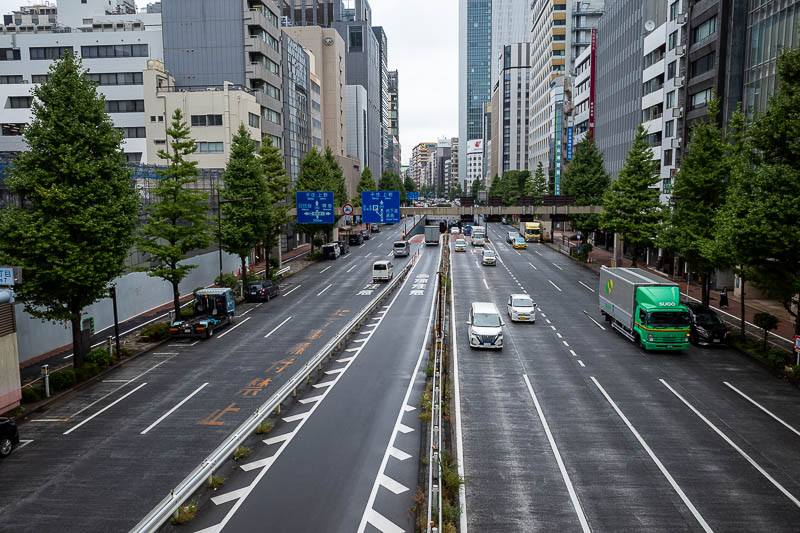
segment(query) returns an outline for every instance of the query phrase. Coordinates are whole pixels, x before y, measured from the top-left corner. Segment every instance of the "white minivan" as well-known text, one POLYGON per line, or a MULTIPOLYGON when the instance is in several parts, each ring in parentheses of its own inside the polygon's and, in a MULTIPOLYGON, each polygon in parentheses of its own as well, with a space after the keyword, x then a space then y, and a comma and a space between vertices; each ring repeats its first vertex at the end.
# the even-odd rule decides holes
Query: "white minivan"
POLYGON ((501 317, 496 305, 490 302, 472 302, 467 323, 469 326, 468 330, 469 342, 471 348, 481 348, 502 349, 503 345, 503 332, 502 328, 505 324, 501 317))
POLYGON ((409 245, 407 241, 397 241, 393 243, 393 253, 394 257, 407 256, 409 255, 409 245))
POLYGON ((393 277, 393 266, 391 262, 387 260, 380 260, 373 263, 372 276, 374 282, 381 281, 390 281, 393 277))

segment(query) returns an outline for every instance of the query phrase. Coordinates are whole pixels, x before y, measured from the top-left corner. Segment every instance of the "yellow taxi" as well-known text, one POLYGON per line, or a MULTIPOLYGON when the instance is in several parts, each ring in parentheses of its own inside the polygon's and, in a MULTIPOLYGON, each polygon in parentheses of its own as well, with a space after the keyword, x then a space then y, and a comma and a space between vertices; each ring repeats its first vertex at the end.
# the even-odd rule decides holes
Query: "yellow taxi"
POLYGON ((527 247, 527 242, 520 236, 515 238, 514 237, 513 243, 513 245, 512 243, 514 249, 526 249, 527 247))

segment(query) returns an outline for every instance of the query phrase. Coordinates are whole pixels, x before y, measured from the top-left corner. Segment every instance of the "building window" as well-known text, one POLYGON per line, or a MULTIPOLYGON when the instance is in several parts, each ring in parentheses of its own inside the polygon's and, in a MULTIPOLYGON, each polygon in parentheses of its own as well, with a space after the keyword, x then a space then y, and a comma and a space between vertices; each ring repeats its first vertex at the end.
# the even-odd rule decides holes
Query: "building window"
POLYGON ((91 73, 87 74, 88 79, 96 83, 101 86, 130 85, 143 85, 143 72, 126 72, 124 73, 91 73))
POLYGON ((665 123, 664 133, 664 137, 673 137, 674 135, 674 128, 675 122, 674 120, 670 120, 665 123))
POLYGON ((215 114, 208 115, 191 115, 191 127, 212 126, 222 126, 222 114, 213 115, 215 114))
POLYGON ((680 0, 677 0, 671 4, 670 7, 669 20, 672 21, 676 19, 678 14, 680 14, 680 0))
POLYGON ((563 35, 554 35, 553 38, 554 41, 565 41, 565 35, 561 34, 563 35))
POLYGON ((109 113, 144 112, 144 100, 106 100, 106 111, 109 113))
POLYGON ((164 145, 166 144, 166 140, 164 139, 155 139, 154 142, 155 145, 164 145))
POLYGON ((692 62, 690 66, 691 76, 697 76, 713 69, 715 62, 715 52, 710 53, 692 62))
POLYGON ((649 80, 643 84, 643 94, 645 95, 653 92, 662 88, 663 86, 663 74, 662 74, 649 80))
POLYGON ((348 26, 348 52, 363 52, 363 30, 362 26, 348 26))
POLYGON ((667 80, 672 79, 676 76, 677 68, 677 60, 668 64, 667 73, 667 80))
POLYGON ((17 109, 30 108, 32 101, 32 96, 10 96, 8 99, 8 103, 7 107, 13 109, 17 109))
POLYGON ((256 128, 260 128, 260 119, 259 115, 251 113, 248 113, 248 120, 250 127, 256 128))
POLYGON ((123 134, 123 138, 146 138, 146 127, 126 127, 124 128, 119 128, 123 134))
POLYGON ((669 108, 674 108, 676 104, 676 91, 673 90, 666 94, 666 107, 669 108))
POLYGON ((142 152, 136 152, 132 153, 125 153, 126 163, 132 164, 136 164, 141 163, 142 156, 142 152))
POLYGON ((281 137, 269 134, 267 134, 265 138, 269 138, 272 142, 272 146, 280 149, 282 140, 281 137))
POLYGON ((71 55, 74 54, 72 46, 66 47, 61 47, 57 46, 55 47, 31 47, 29 50, 31 60, 50 60, 60 58, 65 52, 71 55))
POLYGON ((49 75, 45 74, 41 74, 37 75, 35 74, 30 77, 32 78, 31 79, 32 83, 38 83, 40 84, 49 81, 49 75))
POLYGON ((672 162, 673 150, 669 149, 665 149, 667 150, 664 150, 663 159, 663 166, 671 166, 672 162))
POLYGON ((645 55, 644 60, 644 68, 647 68, 656 63, 662 59, 664 55, 664 51, 663 47, 660 47, 645 55))
POLYGON ((717 16, 715 15, 692 30, 693 42, 698 42, 715 33, 717 28, 717 16))
POLYGON ((123 45, 111 45, 81 46, 81 56, 84 58, 108 58, 131 57, 148 57, 148 44, 125 44, 123 45))
POLYGON ((266 67, 269 71, 278 76, 280 75, 280 69, 279 65, 270 59, 266 57, 266 67))
POLYGON ((197 152, 203 154, 219 153, 223 153, 224 149, 223 142, 197 142, 197 152))
POLYGON ((678 42, 678 30, 676 30, 671 33, 670 34, 668 38, 668 50, 672 50, 677 46, 678 42))
POLYGON ((20 50, 11 48, 0 48, 0 61, 8 61, 19 60, 21 59, 20 50))
POLYGON ((268 83, 267 82, 264 86, 264 92, 268 95, 277 100, 280 100, 280 93, 279 89, 268 83))
POLYGON ((0 75, 0 84, 19 84, 23 83, 23 77, 20 75, 0 75))
POLYGON ((5 124, 5 122, 2 126, 2 136, 22 136, 22 128, 26 125, 21 123, 11 123, 5 124))
POLYGON ((280 113, 268 108, 264 108, 263 115, 263 119, 267 120, 276 124, 281 124, 281 117, 280 113))
POLYGON ((694 94, 690 96, 690 110, 696 109, 705 105, 712 97, 712 90, 713 89, 709 88, 694 94))

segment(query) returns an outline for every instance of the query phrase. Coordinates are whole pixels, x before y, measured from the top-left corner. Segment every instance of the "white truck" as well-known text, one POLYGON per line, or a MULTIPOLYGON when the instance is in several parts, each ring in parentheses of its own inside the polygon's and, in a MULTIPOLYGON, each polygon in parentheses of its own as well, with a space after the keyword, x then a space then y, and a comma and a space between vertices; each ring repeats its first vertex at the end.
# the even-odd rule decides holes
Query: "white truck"
POLYGON ((439 225, 425 225, 425 245, 439 245, 440 230, 439 225))
POLYGON ((484 246, 486 241, 486 228, 482 226, 473 226, 471 233, 471 240, 473 246, 484 246))

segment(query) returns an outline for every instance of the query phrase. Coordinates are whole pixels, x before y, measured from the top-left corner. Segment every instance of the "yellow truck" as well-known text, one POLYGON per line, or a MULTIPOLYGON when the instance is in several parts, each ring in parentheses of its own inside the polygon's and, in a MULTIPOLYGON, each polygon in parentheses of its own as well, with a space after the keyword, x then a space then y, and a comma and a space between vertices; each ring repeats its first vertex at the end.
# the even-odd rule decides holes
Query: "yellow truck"
POLYGON ((526 242, 541 242, 542 237, 542 233, 541 222, 520 222, 520 229, 519 233, 522 235, 526 242))

